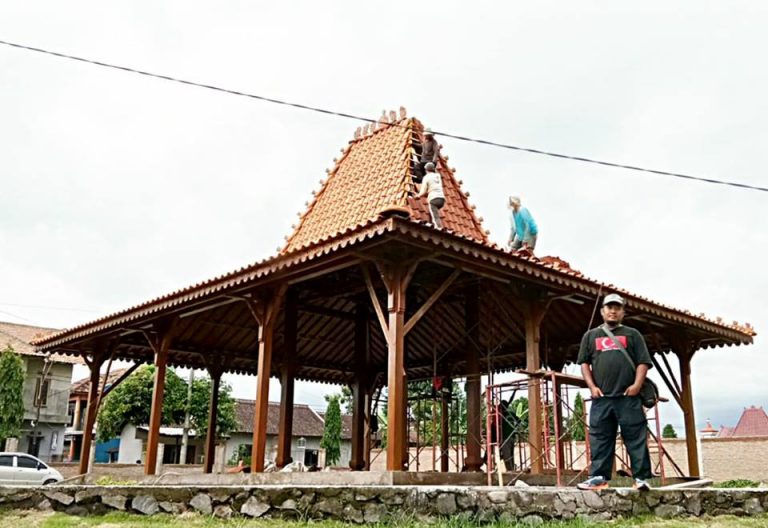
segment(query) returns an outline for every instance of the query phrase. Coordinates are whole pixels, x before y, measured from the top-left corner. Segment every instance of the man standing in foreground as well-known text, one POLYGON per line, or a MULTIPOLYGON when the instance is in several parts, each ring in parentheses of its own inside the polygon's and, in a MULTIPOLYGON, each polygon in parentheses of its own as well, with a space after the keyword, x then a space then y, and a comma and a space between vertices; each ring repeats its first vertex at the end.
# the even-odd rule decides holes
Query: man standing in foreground
POLYGON ((623 442, 629 454, 636 489, 649 490, 648 480, 651 476, 651 465, 647 442, 647 422, 639 393, 652 362, 644 338, 636 329, 622 325, 625 300, 617 294, 609 294, 604 298, 601 312, 604 324, 587 332, 582 339, 577 362, 581 365, 582 375, 590 390, 592 399, 589 423, 590 446, 592 461, 589 479, 577 485, 579 489, 594 490, 607 488, 612 474, 617 430, 620 425, 623 442), (630 363, 622 348, 628 353, 634 365, 630 363))
POLYGON ((512 211, 511 218, 511 226, 510 235, 508 243, 511 250, 516 250, 525 247, 532 252, 535 248, 538 232, 537 225, 527 208, 521 206, 521 201, 519 197, 512 195, 509 199, 509 206, 512 211))

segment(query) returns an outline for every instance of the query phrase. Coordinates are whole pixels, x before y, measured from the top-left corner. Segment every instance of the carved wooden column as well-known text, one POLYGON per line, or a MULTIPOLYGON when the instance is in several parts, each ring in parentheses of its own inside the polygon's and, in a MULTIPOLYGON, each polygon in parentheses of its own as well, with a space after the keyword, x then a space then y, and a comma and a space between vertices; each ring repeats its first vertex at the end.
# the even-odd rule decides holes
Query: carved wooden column
POLYGON ((270 379, 274 329, 277 317, 285 292, 285 287, 281 286, 276 290, 265 292, 259 297, 247 299, 248 305, 259 326, 258 337, 258 372, 254 419, 254 426, 251 467, 253 472, 263 472, 265 465, 269 387, 270 379))
POLYGON ((154 352, 154 363, 155 367, 152 400, 150 416, 145 465, 145 475, 156 475, 157 467, 157 457, 164 396, 168 356, 178 319, 174 318, 157 323, 153 334, 145 334, 154 352))
POLYGON ((209 405, 208 424, 208 428, 206 438, 206 444, 204 464, 204 473, 212 473, 215 460, 215 452, 217 435, 219 394, 220 386, 220 382, 223 370, 221 367, 210 367, 209 372, 211 379, 211 392, 209 405))
POLYGON ((693 397, 691 383, 691 361, 694 353, 692 344, 682 336, 676 336, 672 342, 673 348, 679 358, 681 389, 681 407, 684 418, 688 465, 690 476, 700 476, 699 459, 693 397))
POLYGON ((365 441, 366 423, 368 403, 369 383, 370 375, 368 371, 369 353, 369 328, 368 321, 369 313, 366 299, 358 299, 356 303, 354 343, 355 369, 355 379, 351 386, 352 391, 353 411, 351 434, 352 438, 350 468, 355 471, 363 470, 366 466, 365 457, 366 448, 365 441))
POLYGON ((404 326, 405 322, 406 294, 407 285, 404 279, 402 268, 393 268, 388 283, 388 295, 387 299, 388 319, 388 388, 387 471, 404 471, 403 459, 407 454, 407 445, 405 441, 407 433, 407 424, 405 420, 407 400, 407 390, 405 370, 405 350, 404 346, 405 336, 404 326))
POLYGON ((79 465, 79 474, 85 474, 89 472, 90 453, 93 437, 93 430, 95 423, 98 409, 100 370, 105 358, 105 356, 102 351, 95 351, 89 360, 85 356, 82 356, 90 370, 90 384, 85 424, 84 423, 79 465))
MULTIPOLYGON (((528 391, 529 409, 529 446, 531 462, 531 472, 535 474, 543 472, 542 420, 541 379, 537 378, 529 378, 530 383, 528 391)), ((541 367, 540 348, 540 325, 546 309, 539 303, 535 301, 529 301, 524 304, 524 322, 526 345, 526 371, 536 371, 541 367)))
POLYGON ((465 386, 467 398, 467 421, 466 454, 465 465, 468 471, 479 471, 482 465, 481 452, 481 402, 482 398, 481 389, 480 353, 479 342, 479 308, 478 287, 475 283, 468 286, 465 290, 465 344, 464 348, 467 380, 465 386))
POLYGON ((298 317, 296 296, 294 291, 289 291, 285 298, 284 335, 284 341, 283 364, 281 370, 281 393, 276 466, 280 468, 284 467, 293 461, 291 452, 292 442, 292 430, 294 403, 296 359, 297 353, 297 333, 298 317))

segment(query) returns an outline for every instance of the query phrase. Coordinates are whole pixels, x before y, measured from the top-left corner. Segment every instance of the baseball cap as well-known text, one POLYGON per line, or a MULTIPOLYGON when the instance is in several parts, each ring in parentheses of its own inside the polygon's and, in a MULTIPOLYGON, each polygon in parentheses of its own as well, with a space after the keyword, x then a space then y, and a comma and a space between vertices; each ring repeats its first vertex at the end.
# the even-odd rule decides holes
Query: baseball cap
POLYGON ((613 293, 605 296, 602 305, 605 306, 609 304, 614 303, 622 305, 625 305, 625 300, 618 294, 613 293))

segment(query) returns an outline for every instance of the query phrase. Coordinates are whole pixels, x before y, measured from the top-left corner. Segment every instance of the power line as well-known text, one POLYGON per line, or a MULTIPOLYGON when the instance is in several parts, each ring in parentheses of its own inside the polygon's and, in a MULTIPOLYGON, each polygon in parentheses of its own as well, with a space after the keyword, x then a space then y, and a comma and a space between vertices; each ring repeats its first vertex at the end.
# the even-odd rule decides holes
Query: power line
MULTIPOLYGON (((239 96, 324 114, 336 116, 369 123, 377 123, 377 120, 350 114, 272 98, 178 78, 80 57, 30 46, 0 40, 0 44, 16 48, 45 54, 136 74, 239 96)), ((736 182, 694 176, 686 174, 664 171, 605 161, 579 156, 575 156, 481 139, 444 132, 434 131, 435 135, 493 147, 535 154, 622 169, 678 178, 707 183, 730 186, 750 190, 768 192, 768 188, 736 182)), ((398 124, 386 124, 390 126, 403 126, 398 124)))

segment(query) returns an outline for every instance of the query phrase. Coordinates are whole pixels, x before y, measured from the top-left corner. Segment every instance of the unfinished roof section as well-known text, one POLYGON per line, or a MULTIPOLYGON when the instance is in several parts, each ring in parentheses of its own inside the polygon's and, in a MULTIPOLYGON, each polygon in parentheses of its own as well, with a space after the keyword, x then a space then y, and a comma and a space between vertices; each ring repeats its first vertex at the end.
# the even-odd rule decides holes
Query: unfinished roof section
MULTIPOLYGON (((415 189, 412 182, 414 162, 421 140, 424 127, 416 118, 407 118, 405 109, 401 107, 399 115, 394 112, 384 113, 377 123, 358 128, 353 139, 343 151, 340 159, 334 160, 335 166, 328 173, 327 179, 321 181, 321 188, 307 207, 281 253, 288 253, 304 248, 375 220, 381 215, 394 212, 408 216, 413 220, 421 222, 430 221, 426 198, 413 197, 415 189)), ((448 167, 446 157, 440 156, 437 168, 442 176, 446 203, 441 212, 445 229, 479 242, 488 243, 487 235, 468 200, 468 193, 463 192, 453 170, 448 167)))

